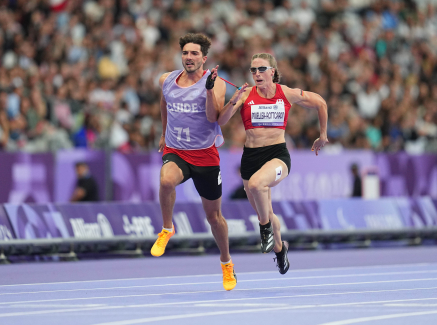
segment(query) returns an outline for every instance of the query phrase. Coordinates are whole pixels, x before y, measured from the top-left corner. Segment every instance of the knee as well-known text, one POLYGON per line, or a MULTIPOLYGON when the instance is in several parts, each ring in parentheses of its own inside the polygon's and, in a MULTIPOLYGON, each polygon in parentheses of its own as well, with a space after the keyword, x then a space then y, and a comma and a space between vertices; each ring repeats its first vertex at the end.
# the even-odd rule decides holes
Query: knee
POLYGON ((264 190, 264 186, 263 185, 260 181, 260 180, 255 178, 251 178, 248 183, 248 189, 251 193, 255 193, 260 192, 264 190))
POLYGON ((215 211, 211 213, 209 213, 208 212, 207 217, 208 223, 212 226, 214 226, 220 223, 222 218, 220 211, 215 211))
POLYGON ((168 191, 174 190, 177 184, 174 183, 176 182, 169 177, 161 176, 160 181, 160 185, 161 189, 168 191))

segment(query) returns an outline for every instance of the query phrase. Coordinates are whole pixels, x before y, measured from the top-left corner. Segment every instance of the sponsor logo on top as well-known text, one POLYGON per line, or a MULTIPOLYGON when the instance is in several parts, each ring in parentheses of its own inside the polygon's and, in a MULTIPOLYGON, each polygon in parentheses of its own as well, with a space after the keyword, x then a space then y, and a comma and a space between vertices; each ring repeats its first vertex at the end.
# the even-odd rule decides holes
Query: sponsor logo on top
POLYGON ((127 215, 123 215, 123 228, 126 234, 130 236, 136 237, 149 236, 153 236, 155 231, 151 218, 147 216, 139 217, 133 216, 130 221, 127 215))
POLYGON ((114 236, 113 230, 111 225, 107 218, 101 212, 97 216, 97 223, 87 223, 81 218, 74 218, 70 219, 71 227, 72 225, 73 234, 75 238, 106 238, 114 236))

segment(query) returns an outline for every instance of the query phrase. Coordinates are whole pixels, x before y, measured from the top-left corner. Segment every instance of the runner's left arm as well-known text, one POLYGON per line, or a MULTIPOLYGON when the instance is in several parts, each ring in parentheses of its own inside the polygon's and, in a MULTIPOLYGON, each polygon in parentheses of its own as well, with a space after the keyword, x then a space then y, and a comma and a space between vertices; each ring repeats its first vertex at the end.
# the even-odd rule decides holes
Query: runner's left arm
POLYGON ((312 147, 312 151, 315 151, 315 154, 318 155, 318 151, 327 143, 329 142, 327 136, 327 125, 328 117, 327 106, 326 102, 319 94, 298 89, 294 89, 284 86, 282 88, 287 98, 290 103, 295 103, 305 108, 313 109, 317 109, 320 127, 320 137, 316 139, 312 147))
POLYGON ((226 88, 225 82, 221 79, 217 77, 217 72, 218 66, 215 68, 211 69, 211 79, 216 80, 213 84, 213 88, 206 90, 207 94, 206 101, 206 113, 208 121, 212 123, 216 122, 218 118, 221 109, 224 105, 226 88))

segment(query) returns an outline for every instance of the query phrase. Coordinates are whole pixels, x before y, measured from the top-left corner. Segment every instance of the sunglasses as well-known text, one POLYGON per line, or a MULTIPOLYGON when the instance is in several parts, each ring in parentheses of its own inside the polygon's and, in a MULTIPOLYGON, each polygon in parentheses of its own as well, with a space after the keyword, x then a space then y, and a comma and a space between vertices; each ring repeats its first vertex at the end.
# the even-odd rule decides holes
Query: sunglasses
POLYGON ((264 72, 268 70, 268 69, 272 69, 272 67, 260 66, 262 67, 250 67, 250 69, 249 69, 252 74, 256 73, 257 69, 260 72, 264 72))

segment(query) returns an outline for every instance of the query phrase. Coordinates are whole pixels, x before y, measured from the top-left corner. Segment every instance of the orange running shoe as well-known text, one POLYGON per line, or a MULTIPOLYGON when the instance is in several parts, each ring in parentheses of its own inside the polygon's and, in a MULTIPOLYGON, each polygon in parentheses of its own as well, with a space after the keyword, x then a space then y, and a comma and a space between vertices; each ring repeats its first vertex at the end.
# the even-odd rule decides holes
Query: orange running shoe
POLYGON ((223 275, 223 285, 225 290, 229 291, 233 289, 236 286, 237 282, 237 277, 234 270, 234 265, 231 260, 229 263, 225 264, 221 264, 223 275))
POLYGON ((152 247, 151 251, 151 255, 158 257, 163 255, 165 251, 165 249, 170 238, 175 234, 175 229, 173 225, 172 230, 172 232, 168 231, 164 229, 158 234, 158 238, 152 247))

